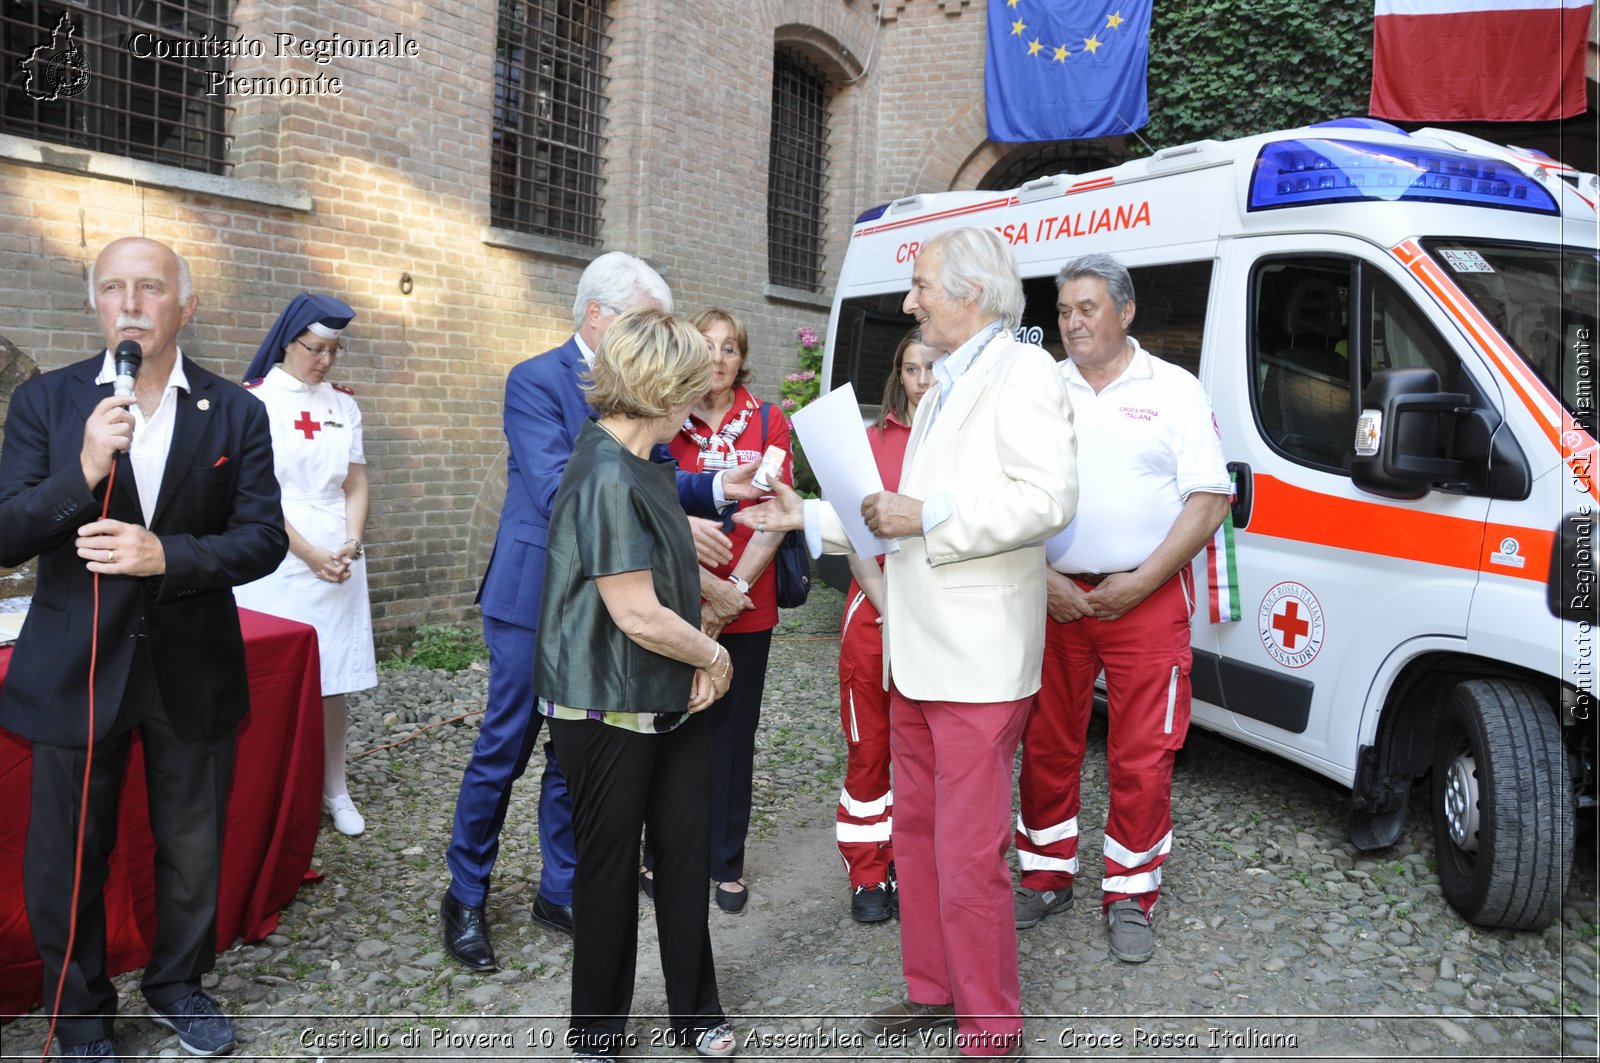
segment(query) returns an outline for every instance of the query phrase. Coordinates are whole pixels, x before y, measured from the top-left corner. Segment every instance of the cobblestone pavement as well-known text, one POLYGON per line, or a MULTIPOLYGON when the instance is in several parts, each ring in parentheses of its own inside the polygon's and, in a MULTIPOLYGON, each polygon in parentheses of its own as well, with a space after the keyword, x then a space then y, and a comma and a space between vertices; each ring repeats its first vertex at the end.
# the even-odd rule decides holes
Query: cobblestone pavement
MULTIPOLYGON (((1093 902, 1053 915, 1020 936, 1026 1034, 1033 1059, 1578 1059, 1596 1056, 1597 932, 1595 819, 1583 816, 1574 873, 1561 922, 1541 933, 1486 930, 1463 922, 1441 899, 1422 790, 1401 843, 1385 853, 1358 854, 1345 838, 1347 795, 1338 787, 1274 759, 1195 730, 1179 763, 1174 796, 1176 830, 1152 962, 1132 967, 1110 957, 1093 902)), ((323 880, 304 887, 271 937, 220 954, 210 989, 236 1019, 243 1058, 561 1059, 572 943, 532 923, 528 911, 539 870, 532 777, 516 791, 489 911, 502 970, 481 976, 458 966, 441 951, 437 914, 455 794, 483 700, 486 673, 384 670, 379 688, 354 699, 353 751, 400 743, 354 760, 351 787, 370 825, 364 837, 345 839, 325 823, 315 862, 323 880)), ((740 1058, 859 1059, 930 1058, 947 1054, 943 1041, 878 1044, 856 1032, 852 1018, 901 998, 897 924, 858 926, 849 919, 846 883, 833 841, 833 814, 843 767, 834 666, 840 595, 824 588, 805 608, 785 614, 774 645, 757 760, 757 814, 748 863, 752 901, 742 916, 710 912, 723 1001, 741 1033, 740 1058)), ((693 1052, 661 1042, 653 1016, 664 1009, 650 907, 643 902, 634 1027, 646 1057, 688 1058, 693 1052)), ((125 975, 118 1039, 125 1058, 182 1057, 174 1038, 144 1019, 135 975, 125 975)), ((1084 780, 1084 865, 1094 869, 1104 811, 1103 731, 1096 725, 1084 780)), ((34 1014, 3 1029, 4 1058, 40 1058, 45 1024, 34 1014)))

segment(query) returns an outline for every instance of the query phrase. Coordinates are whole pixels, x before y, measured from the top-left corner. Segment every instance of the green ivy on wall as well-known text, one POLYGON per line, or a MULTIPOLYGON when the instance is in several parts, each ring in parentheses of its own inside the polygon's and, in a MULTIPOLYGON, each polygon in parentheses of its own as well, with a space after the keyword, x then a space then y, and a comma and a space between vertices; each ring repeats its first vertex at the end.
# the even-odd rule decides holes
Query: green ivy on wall
MULTIPOLYGON (((1152 148, 1159 149, 1208 138, 1221 140, 1345 116, 1366 115, 1370 91, 1373 6, 1364 0, 1157 0, 1154 6, 1149 69, 1150 124, 1138 132, 1152 148)), ((1148 153, 1132 136, 1128 144, 1139 156, 1148 153)))

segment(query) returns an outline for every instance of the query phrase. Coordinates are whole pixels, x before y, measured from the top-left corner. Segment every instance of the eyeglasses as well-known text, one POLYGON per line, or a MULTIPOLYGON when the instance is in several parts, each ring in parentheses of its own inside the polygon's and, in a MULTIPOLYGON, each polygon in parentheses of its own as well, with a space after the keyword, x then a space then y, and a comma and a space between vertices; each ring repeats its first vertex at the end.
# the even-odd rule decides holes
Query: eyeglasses
POLYGON ((301 346, 316 358, 336 358, 344 352, 345 348, 343 344, 334 344, 330 346, 313 346, 298 338, 293 341, 301 346))

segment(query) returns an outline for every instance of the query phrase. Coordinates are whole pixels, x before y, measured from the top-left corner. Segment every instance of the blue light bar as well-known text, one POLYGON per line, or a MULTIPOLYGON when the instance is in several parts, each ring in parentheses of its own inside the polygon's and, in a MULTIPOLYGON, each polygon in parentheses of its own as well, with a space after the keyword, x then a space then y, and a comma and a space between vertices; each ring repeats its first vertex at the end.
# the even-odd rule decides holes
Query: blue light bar
POLYGON ((1318 129, 1333 128, 1348 128, 1377 130, 1404 136, 1410 136, 1405 130, 1388 122, 1364 116, 1348 116, 1311 124, 1310 128, 1318 129))
POLYGON ((867 209, 858 216, 854 224, 858 225, 868 221, 874 220, 883 215, 889 205, 888 203, 883 203, 867 209))
POLYGON ((1512 165, 1496 159, 1433 149, 1320 139, 1273 142, 1262 149, 1254 165, 1247 209, 1253 211, 1366 200, 1449 203, 1555 215, 1560 211, 1552 194, 1512 165))

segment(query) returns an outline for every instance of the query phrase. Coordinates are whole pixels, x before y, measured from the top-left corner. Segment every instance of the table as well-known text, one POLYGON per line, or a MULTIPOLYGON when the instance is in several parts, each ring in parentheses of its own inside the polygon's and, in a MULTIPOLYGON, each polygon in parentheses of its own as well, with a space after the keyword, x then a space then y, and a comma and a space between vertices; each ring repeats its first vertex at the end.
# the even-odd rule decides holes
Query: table
MULTIPOLYGON (((293 898, 309 870, 321 818, 322 730, 319 659, 313 627, 240 609, 252 706, 239 729, 233 785, 227 813, 218 913, 218 949, 263 938, 276 927, 279 910, 293 898)), ((18 1016, 40 1003, 41 970, 23 903, 22 862, 30 803, 31 757, 29 742, 0 730, 0 980, 0 1021, 18 1016)), ((108 931, 107 969, 110 976, 144 966, 150 955, 154 934, 153 847, 146 809, 146 792, 141 745, 135 735, 120 803, 118 840, 105 889, 108 931)), ((10 661, 12 649, 0 649, 0 684, 10 661)))

